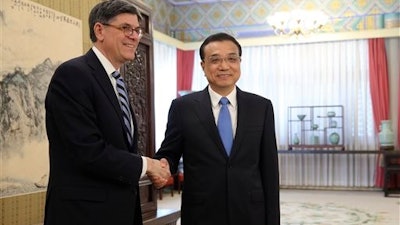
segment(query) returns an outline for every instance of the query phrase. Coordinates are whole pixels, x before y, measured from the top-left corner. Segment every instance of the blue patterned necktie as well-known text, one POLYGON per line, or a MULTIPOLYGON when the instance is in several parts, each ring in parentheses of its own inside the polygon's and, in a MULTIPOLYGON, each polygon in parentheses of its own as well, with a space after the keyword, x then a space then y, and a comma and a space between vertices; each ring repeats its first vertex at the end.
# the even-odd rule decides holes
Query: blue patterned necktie
POLYGON ((123 116, 124 123, 127 131, 127 137, 130 144, 131 146, 132 144, 132 138, 131 119, 131 115, 128 96, 125 86, 124 81, 122 77, 118 71, 112 72, 112 76, 116 79, 116 84, 118 95, 119 100, 123 116))
POLYGON ((233 141, 233 137, 232 124, 230 115, 228 107, 229 101, 226 97, 222 97, 219 102, 221 105, 217 125, 219 132, 221 138, 226 151, 229 156, 231 151, 233 141))

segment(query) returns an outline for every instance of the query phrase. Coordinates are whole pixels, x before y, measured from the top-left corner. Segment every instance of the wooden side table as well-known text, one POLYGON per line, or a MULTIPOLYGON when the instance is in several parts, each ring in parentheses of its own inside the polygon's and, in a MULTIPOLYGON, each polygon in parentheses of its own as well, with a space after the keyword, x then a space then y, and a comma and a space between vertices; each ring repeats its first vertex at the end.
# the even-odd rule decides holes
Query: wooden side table
MULTIPOLYGON (((384 192, 384 196, 386 197, 390 194, 400 194, 400 179, 399 181, 398 177, 400 174, 400 151, 398 150, 385 150, 383 151, 384 163, 384 184, 383 188, 384 192), (390 187, 390 183, 394 183, 394 187, 390 187), (394 177, 393 181, 390 179, 394 177)), ((394 149, 394 147, 391 148, 394 149)))
POLYGON ((379 150, 384 151, 394 151, 395 150, 394 146, 379 146, 379 150))

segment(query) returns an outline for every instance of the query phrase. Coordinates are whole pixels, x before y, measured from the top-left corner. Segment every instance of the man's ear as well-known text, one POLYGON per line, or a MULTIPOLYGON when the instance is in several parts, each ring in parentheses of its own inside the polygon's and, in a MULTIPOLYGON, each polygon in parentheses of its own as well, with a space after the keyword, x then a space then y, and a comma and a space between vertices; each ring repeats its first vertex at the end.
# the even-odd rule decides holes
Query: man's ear
POLYGON ((96 22, 93 29, 94 31, 94 33, 98 41, 103 41, 104 39, 104 31, 105 33, 104 25, 100 24, 102 23, 97 22, 97 24, 96 22))
POLYGON ((205 67, 204 62, 205 61, 201 61, 200 63, 203 70, 204 72, 204 65, 205 67))

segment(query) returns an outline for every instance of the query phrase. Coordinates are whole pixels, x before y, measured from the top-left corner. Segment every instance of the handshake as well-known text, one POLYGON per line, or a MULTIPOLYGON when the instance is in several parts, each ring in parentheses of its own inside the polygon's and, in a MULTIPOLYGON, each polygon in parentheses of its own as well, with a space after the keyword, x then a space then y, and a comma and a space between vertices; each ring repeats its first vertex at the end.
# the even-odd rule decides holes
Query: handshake
POLYGON ((171 175, 168 161, 164 158, 157 160, 146 157, 147 161, 147 169, 146 173, 149 178, 155 187, 158 189, 162 188, 167 182, 171 175))

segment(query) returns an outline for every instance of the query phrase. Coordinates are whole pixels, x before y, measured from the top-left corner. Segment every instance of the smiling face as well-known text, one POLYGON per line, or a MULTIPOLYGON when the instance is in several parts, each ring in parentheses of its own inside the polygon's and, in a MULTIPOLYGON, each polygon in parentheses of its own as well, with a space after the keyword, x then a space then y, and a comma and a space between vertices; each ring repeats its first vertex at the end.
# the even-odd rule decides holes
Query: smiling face
POLYGON ((137 15, 127 13, 123 13, 116 16, 108 22, 109 25, 97 22, 94 26, 94 30, 97 40, 94 44, 105 56, 113 65, 116 69, 120 68, 122 64, 130 60, 134 59, 136 50, 139 44, 140 39, 139 35, 136 31, 131 35, 126 35, 122 27, 128 27, 135 28, 139 27, 139 23, 137 15))
POLYGON ((203 70, 211 88, 220 95, 225 96, 229 94, 235 87, 236 83, 240 77, 241 72, 240 67, 241 60, 239 54, 239 49, 233 42, 228 40, 222 41, 214 41, 207 44, 204 48, 204 59, 201 63, 203 70))

